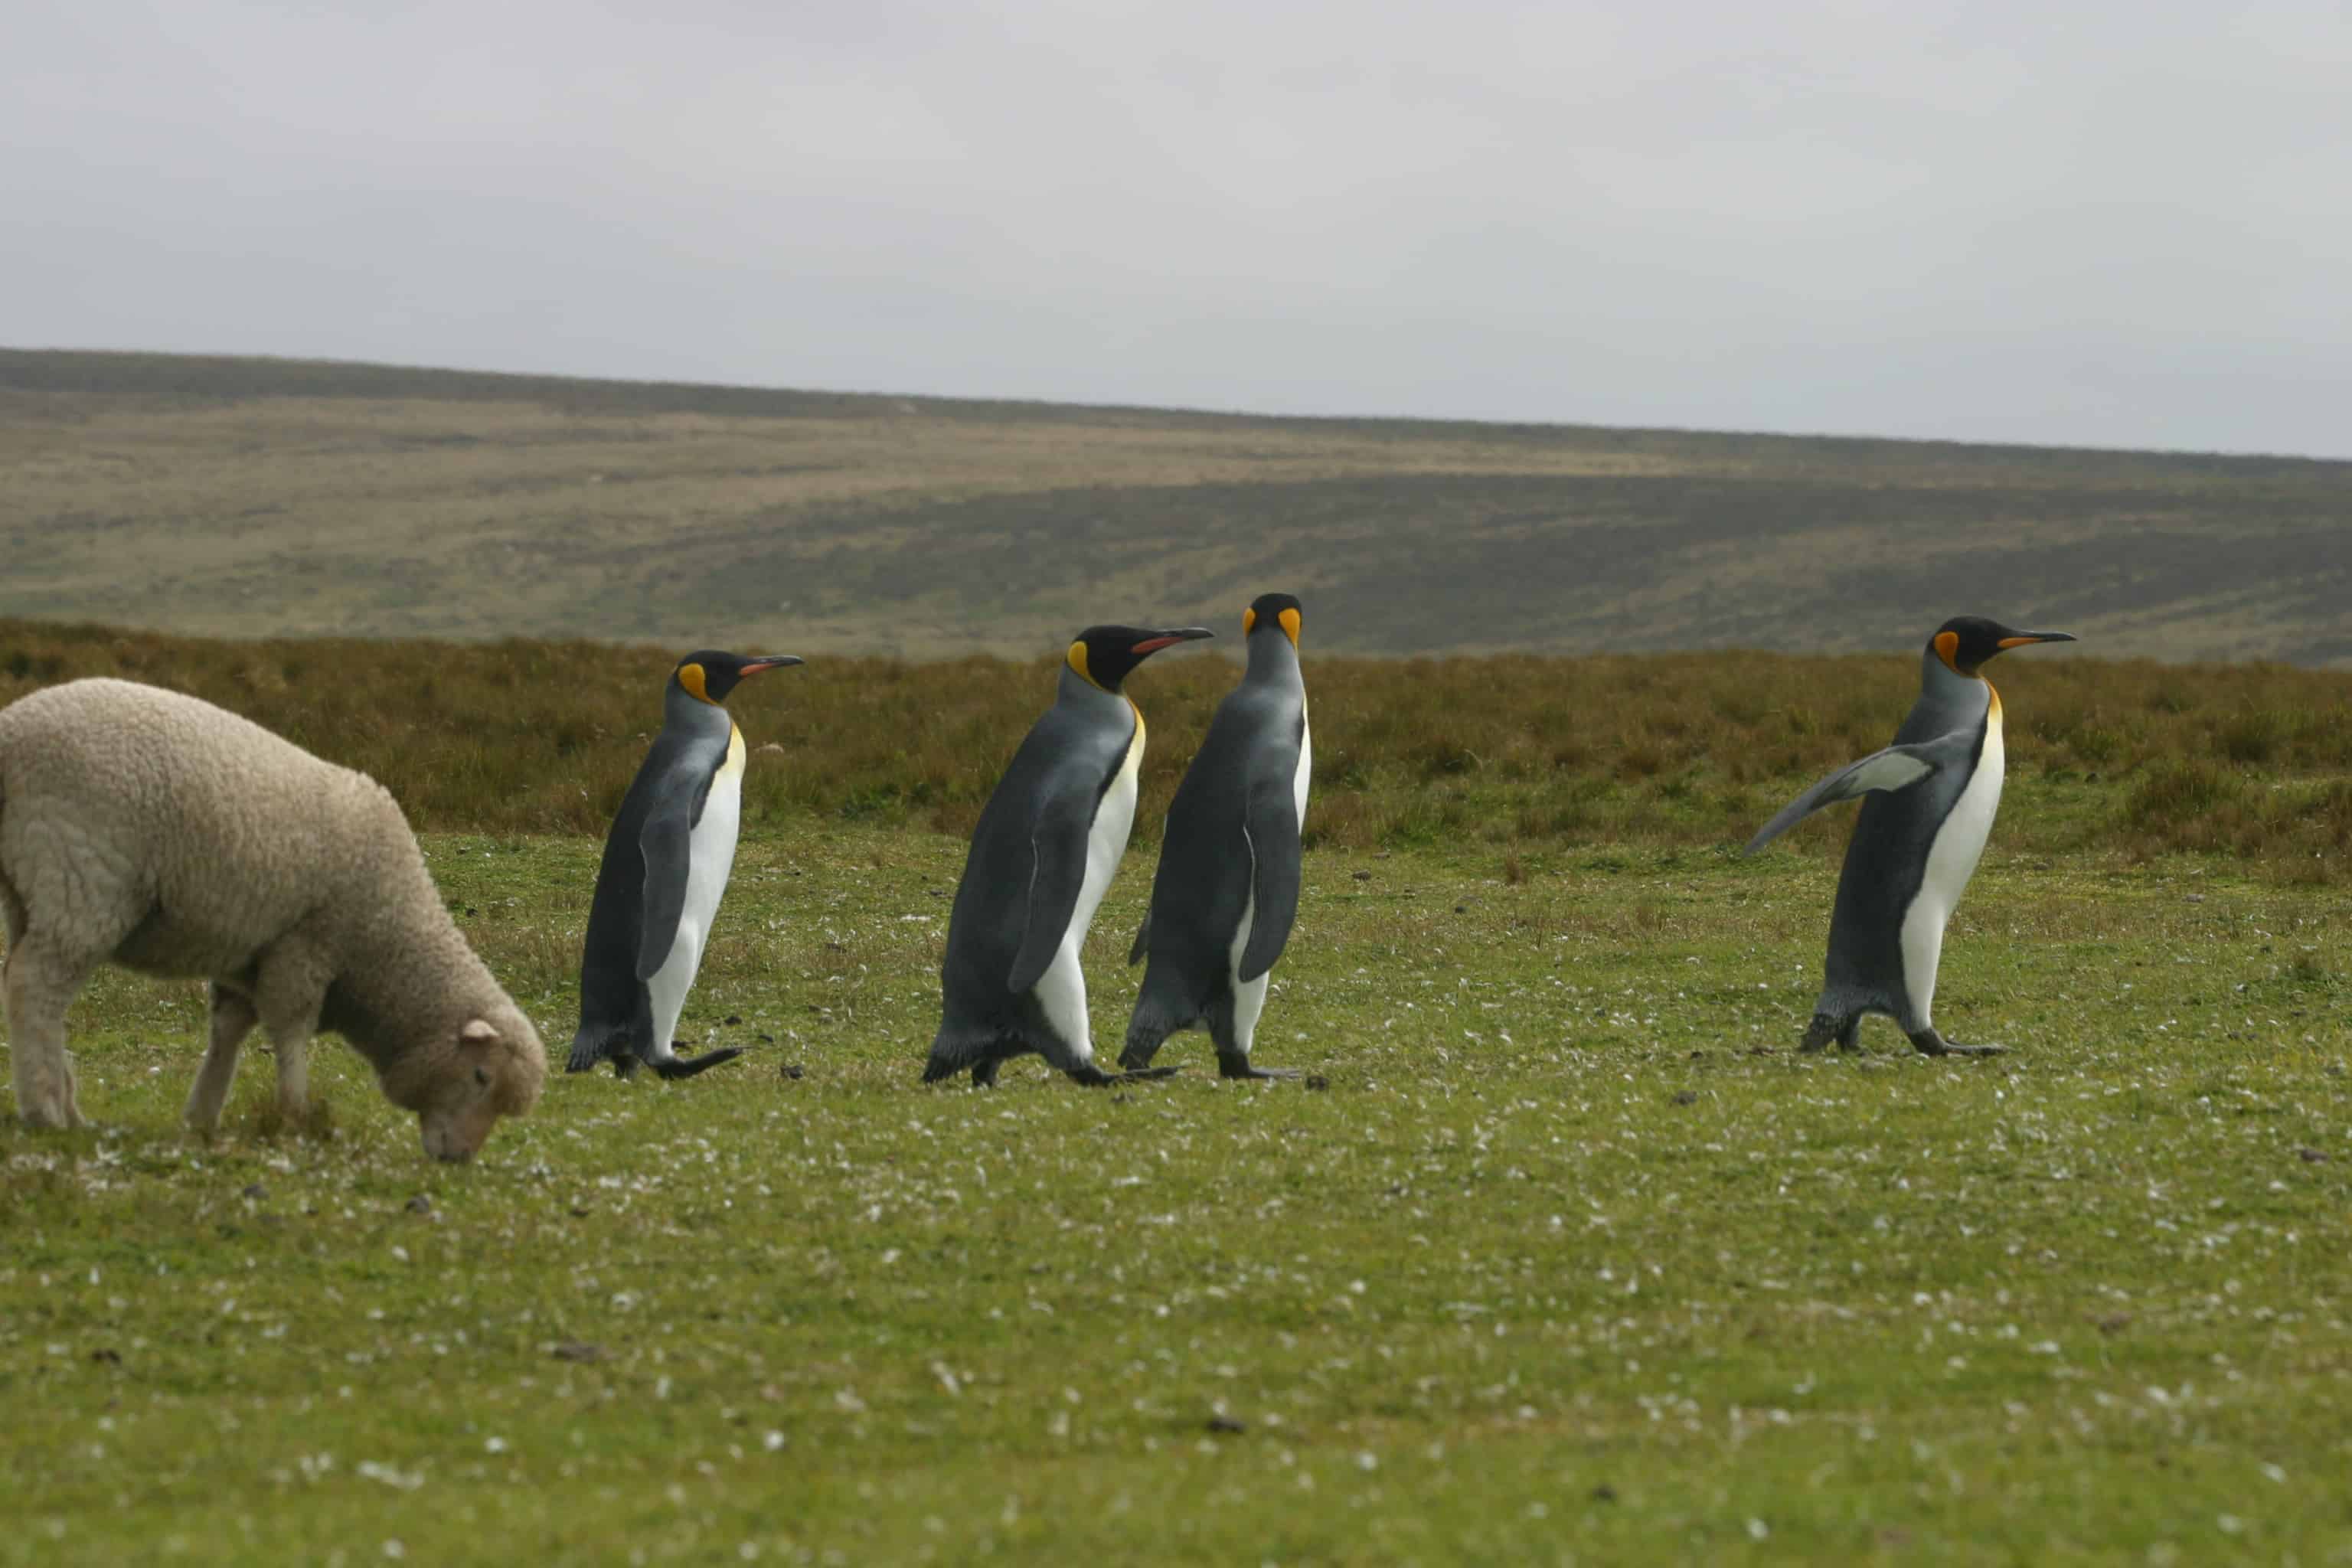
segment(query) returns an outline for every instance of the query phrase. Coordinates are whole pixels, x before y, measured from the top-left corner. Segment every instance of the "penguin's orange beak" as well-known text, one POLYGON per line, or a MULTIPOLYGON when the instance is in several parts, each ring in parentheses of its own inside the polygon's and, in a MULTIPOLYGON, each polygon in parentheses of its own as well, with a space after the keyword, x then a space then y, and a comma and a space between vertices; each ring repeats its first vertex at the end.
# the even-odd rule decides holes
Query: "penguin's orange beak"
POLYGON ((2077 640, 2073 635, 2061 632, 2034 632, 2018 634, 1999 639, 1997 646, 2001 650, 2036 644, 2057 642, 2070 642, 2077 640))
POLYGON ((1180 642, 1213 637, 1215 634, 1209 628, 1197 626, 1172 629, 1158 632, 1133 645, 1129 652, 1135 657, 1139 658, 1180 642))
POLYGON ((800 666, 805 662, 801 657, 789 655, 765 656, 744 662, 739 672, 741 677, 747 677, 766 669, 800 666))

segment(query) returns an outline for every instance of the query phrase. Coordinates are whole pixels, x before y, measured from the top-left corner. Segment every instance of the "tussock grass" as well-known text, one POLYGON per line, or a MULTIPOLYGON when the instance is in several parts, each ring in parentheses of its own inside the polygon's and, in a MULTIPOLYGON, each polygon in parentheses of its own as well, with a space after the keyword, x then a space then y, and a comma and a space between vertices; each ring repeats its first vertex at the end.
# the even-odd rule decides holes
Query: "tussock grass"
MULTIPOLYGON (((1916 693, 1915 658, 1724 654, 1384 660, 1316 657, 1310 626, 1307 668, 1317 752, 1309 846, 1364 850, 1458 843, 1552 854, 1603 843, 1699 847, 1740 844, 1784 799, 1824 772, 1884 745, 1916 693)), ((245 642, 0 620, 0 701, 48 681, 97 673, 154 680, 215 700, 387 783, 421 827, 506 833, 601 833, 659 722, 661 685, 679 649, 522 639, 484 644, 332 639, 245 642)), ((2352 676, 2271 665, 2191 667, 2040 655, 2037 650, 1993 665, 2010 727, 2010 784, 2000 824, 2002 841, 2027 852, 2110 848, 2139 858, 2181 851, 2228 855, 2273 878, 2336 882, 2352 846, 2352 676)), ((814 817, 966 834, 1021 734, 1052 699, 1054 663, 980 657, 921 663, 812 654, 810 666, 749 682, 730 704, 756 753, 745 794, 751 820, 814 817)), ((1188 652, 1150 660, 1129 686, 1151 726, 1137 841, 1149 845, 1210 711, 1237 674, 1228 658, 1188 652)), ((1833 812, 1790 835, 1802 853, 1835 854, 1848 825, 1833 812)))

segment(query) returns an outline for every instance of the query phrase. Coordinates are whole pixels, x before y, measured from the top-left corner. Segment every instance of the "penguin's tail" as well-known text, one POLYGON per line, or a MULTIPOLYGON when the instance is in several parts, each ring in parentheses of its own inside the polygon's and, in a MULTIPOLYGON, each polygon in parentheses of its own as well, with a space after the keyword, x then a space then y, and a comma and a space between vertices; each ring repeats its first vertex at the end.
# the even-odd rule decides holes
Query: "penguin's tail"
POLYGON ((943 1023, 932 1043, 921 1081, 927 1084, 941 1081, 971 1069, 997 1056, 998 1035, 994 1029, 959 1027, 943 1023))
POLYGON ((625 1032, 601 1026, 583 1026, 575 1036, 565 1068, 567 1074, 591 1071, 606 1059, 616 1059, 627 1051, 625 1032))
POLYGON ((1201 1009, 1165 981, 1154 984, 1154 972, 1148 971, 1126 1034, 1118 1065, 1132 1072, 1149 1068, 1158 1049, 1170 1036, 1192 1026, 1200 1020, 1201 1009))
POLYGON ((709 1068, 731 1060, 744 1054, 741 1047, 723 1047, 692 1058, 669 1057, 652 1062, 656 1072, 665 1080, 675 1080, 691 1078, 709 1068))

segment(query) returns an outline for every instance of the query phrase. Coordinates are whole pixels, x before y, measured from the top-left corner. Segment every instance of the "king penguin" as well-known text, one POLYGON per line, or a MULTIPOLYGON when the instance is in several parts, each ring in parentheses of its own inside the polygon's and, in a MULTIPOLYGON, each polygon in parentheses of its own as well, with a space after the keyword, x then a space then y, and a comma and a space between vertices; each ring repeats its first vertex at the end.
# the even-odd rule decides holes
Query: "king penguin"
POLYGON ((566 1070, 580 1073, 609 1058, 622 1078, 645 1061, 665 1079, 688 1078, 742 1054, 733 1047, 683 1059, 673 1054, 673 1035, 731 870, 737 840, 746 744, 722 703, 740 680, 762 670, 801 665, 795 655, 751 657, 706 649, 689 654, 675 668, 666 688, 664 726, 626 793, 609 832, 587 924, 581 969, 581 1016, 566 1070))
POLYGON ((1122 681, 1142 659, 1160 648, 1214 635, 1202 626, 1153 630, 1099 625, 1083 631, 1065 654, 1055 703, 1029 731, 981 814, 951 910, 942 965, 943 1014, 923 1076, 928 1084, 969 1068, 976 1088, 993 1085, 1001 1061, 1034 1050, 1082 1085, 1118 1081, 1094 1063, 1080 952, 1086 932, 1125 849, 1132 822, 1146 731, 1139 710, 1122 692, 1122 681))
POLYGON ((1933 1026, 1931 1011, 1945 926, 1978 862, 1997 810, 2004 775, 2003 705, 1980 668, 1999 653, 2025 645, 2076 640, 2068 633, 2017 631, 1979 616, 1948 620, 1930 638, 1922 656, 1922 693, 1888 747, 1830 774, 1793 800, 1758 833, 1744 851, 1751 855, 1803 817, 1830 804, 1866 794, 1844 860, 1833 909, 1823 988, 1801 1048, 1817 1052, 1834 1038, 1842 1049, 1855 1049, 1860 1019, 1872 1012, 1893 1016, 1922 1054, 1986 1056, 2000 1047, 1963 1046, 1946 1040, 1933 1026))
POLYGON ((1302 829, 1312 763, 1306 696, 1298 656, 1302 608, 1295 596, 1276 593, 1260 595, 1243 614, 1247 665, 1241 682, 1220 704, 1171 805, 1149 910, 1130 952, 1129 963, 1150 958, 1119 1061, 1126 1069, 1146 1068, 1168 1035, 1204 1026, 1212 1037, 1223 1078, 1289 1079, 1295 1072, 1252 1066, 1249 1053, 1274 965, 1292 930, 1300 892, 1302 829))

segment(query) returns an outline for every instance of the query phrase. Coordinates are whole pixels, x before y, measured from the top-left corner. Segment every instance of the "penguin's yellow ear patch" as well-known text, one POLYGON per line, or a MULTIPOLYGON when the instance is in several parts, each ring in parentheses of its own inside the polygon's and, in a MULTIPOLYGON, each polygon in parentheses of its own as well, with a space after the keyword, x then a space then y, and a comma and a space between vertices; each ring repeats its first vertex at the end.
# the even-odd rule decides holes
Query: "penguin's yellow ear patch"
POLYGON ((1254 630, 1256 618, 1256 613, 1254 607, 1245 607, 1244 614, 1243 626, 1245 637, 1254 630))
POLYGON ((1947 630, 1938 633, 1934 639, 1934 646, 1940 659, 1957 673, 1960 673, 1956 660, 1960 640, 1958 633, 1947 630))
POLYGON ((680 685, 691 696, 707 703, 712 700, 707 693, 705 670, 699 663, 689 663, 678 668, 677 678, 680 685))
POLYGON ((1092 684, 1097 684, 1089 670, 1087 643, 1082 639, 1074 642, 1070 645, 1066 657, 1066 660, 1070 668, 1092 684))
POLYGON ((1301 632, 1302 617, 1298 609, 1286 607, 1279 612, 1277 618, 1295 648, 1298 643, 1301 632))

